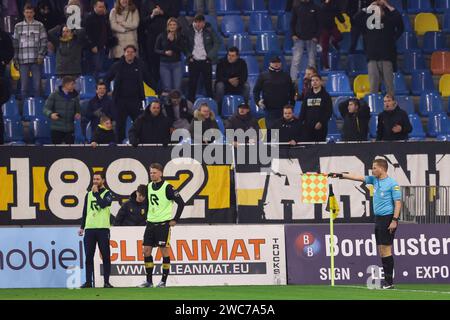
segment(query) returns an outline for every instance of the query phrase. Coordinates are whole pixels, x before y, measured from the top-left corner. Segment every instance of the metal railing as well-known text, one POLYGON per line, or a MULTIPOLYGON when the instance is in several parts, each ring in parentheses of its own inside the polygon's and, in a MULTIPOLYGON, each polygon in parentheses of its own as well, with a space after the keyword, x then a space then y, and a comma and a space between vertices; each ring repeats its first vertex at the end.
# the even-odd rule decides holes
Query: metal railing
POLYGON ((422 224, 443 224, 450 223, 450 186, 404 186, 402 189, 402 205, 403 203, 401 218, 404 221, 422 224))

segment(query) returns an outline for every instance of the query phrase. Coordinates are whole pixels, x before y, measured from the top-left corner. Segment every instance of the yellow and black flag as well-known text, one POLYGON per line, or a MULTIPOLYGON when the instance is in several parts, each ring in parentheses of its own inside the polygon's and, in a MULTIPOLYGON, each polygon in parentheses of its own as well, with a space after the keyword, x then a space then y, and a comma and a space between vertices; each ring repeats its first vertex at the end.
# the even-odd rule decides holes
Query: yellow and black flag
POLYGON ((339 209, 340 210, 338 202, 334 194, 332 184, 329 184, 329 192, 327 205, 325 210, 329 212, 333 220, 336 219, 339 213, 339 209))

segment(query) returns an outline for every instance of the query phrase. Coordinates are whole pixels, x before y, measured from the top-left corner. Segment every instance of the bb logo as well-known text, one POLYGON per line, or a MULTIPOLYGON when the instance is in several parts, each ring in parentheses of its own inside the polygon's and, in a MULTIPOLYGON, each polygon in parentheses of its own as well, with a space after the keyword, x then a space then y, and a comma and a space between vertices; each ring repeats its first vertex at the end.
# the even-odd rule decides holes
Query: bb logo
POLYGON ((312 258, 318 255, 319 251, 320 253, 321 245, 319 240, 316 236, 309 232, 302 232, 296 239, 295 244, 297 256, 301 256, 307 258, 312 258))

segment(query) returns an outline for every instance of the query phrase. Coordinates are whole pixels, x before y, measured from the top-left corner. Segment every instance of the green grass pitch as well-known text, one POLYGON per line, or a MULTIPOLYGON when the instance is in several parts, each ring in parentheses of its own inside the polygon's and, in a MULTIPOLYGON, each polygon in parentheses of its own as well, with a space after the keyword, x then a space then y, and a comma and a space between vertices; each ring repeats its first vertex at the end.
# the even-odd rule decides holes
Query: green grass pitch
POLYGON ((387 299, 406 300, 450 300, 450 284, 430 285, 405 285, 396 285, 395 290, 371 290, 365 287, 351 286, 302 286, 298 285, 278 286, 227 286, 193 287, 142 288, 84 289, 71 290, 67 289, 0 289, 0 300, 92 300, 383 300, 387 299))

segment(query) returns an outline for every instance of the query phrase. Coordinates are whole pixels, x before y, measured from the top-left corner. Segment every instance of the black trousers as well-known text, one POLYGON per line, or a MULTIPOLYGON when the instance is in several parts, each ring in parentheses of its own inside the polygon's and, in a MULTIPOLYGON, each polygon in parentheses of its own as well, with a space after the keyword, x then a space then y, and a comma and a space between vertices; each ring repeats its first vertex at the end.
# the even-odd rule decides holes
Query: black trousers
POLYGON ((351 19, 351 24, 352 26, 350 34, 351 36, 351 44, 349 49, 349 53, 352 54, 354 54, 355 53, 359 38, 362 34, 362 31, 360 27, 358 26, 357 25, 355 20, 353 19, 351 19))
POLYGON ((213 98, 212 79, 212 63, 207 60, 200 60, 202 61, 193 60, 193 62, 189 62, 189 86, 188 99, 194 103, 196 94, 199 77, 203 76, 204 83, 206 91, 207 97, 213 98))
POLYGON ((62 143, 70 144, 74 144, 75 141, 74 132, 63 132, 59 131, 51 130, 51 139, 53 144, 64 144, 62 143))
POLYGON ((116 127, 117 143, 121 143, 125 138, 125 134, 127 118, 130 117, 134 121, 142 112, 142 101, 137 98, 119 98, 114 101, 116 109, 118 110, 118 113, 116 123, 116 127))
POLYGON ((86 282, 93 284, 94 282, 94 257, 96 249, 97 243, 99 248, 103 261, 104 283, 109 283, 109 279, 111 271, 110 248, 110 229, 86 229, 84 236, 84 247, 86 259, 85 261, 86 273, 86 282))

